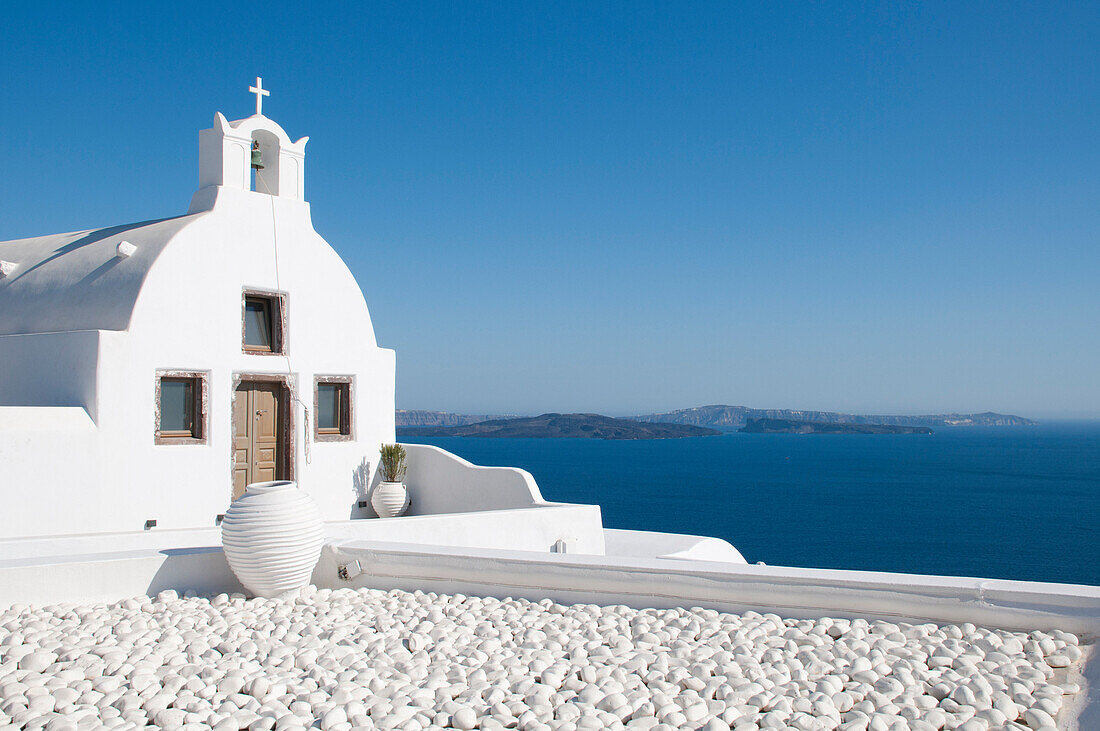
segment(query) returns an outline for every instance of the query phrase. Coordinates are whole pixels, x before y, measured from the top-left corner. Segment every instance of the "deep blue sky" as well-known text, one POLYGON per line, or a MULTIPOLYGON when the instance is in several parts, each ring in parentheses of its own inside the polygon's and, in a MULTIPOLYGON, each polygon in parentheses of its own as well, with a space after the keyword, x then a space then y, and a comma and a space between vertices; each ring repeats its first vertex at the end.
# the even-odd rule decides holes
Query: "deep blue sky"
POLYGON ((1039 416, 1100 417, 1100 3, 785 4, 688 3, 312 4, 274 2, 232 6, 216 3, 54 5, 23 3, 6 8, 0 87, 4 174, 0 178, 0 240, 182 214, 197 183, 197 134, 219 110, 234 120, 254 111, 247 86, 257 74, 272 91, 264 110, 295 138, 308 134, 306 185, 316 227, 344 257, 363 287, 381 344, 398 350, 398 406, 485 413, 589 410, 625 414, 717 403, 872 412, 1007 411, 1039 416))

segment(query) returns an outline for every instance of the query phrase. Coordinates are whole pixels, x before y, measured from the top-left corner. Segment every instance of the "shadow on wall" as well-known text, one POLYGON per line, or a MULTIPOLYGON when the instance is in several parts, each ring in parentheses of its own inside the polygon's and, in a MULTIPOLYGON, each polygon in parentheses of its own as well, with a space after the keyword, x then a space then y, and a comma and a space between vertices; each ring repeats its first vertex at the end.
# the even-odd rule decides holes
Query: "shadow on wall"
POLYGON ((371 477, 371 467, 369 462, 365 457, 360 465, 353 470, 352 477, 352 485, 353 499, 348 519, 375 518, 379 517, 370 504, 370 496, 372 488, 371 477))
POLYGON ((152 597, 162 591, 170 589, 177 591, 181 596, 188 591, 193 591, 201 595, 213 596, 220 593, 246 592, 230 568, 220 547, 204 547, 202 548, 166 549, 158 552, 165 558, 146 589, 146 594, 152 597))
POLYGON ((78 284, 83 285, 90 284, 105 274, 119 264, 120 260, 116 257, 110 259, 102 264, 94 270, 90 272, 81 279, 78 284))

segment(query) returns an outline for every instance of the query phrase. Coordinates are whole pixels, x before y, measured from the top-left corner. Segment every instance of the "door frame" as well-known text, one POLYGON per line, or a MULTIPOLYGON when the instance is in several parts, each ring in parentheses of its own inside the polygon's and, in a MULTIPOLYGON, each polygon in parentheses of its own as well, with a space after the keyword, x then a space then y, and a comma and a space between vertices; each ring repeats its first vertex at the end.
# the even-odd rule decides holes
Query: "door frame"
POLYGON ((283 480, 296 480, 296 447, 293 393, 297 384, 297 376, 289 374, 234 372, 228 415, 230 426, 229 455, 229 496, 233 495, 234 465, 236 436, 236 425, 233 418, 233 401, 236 397, 238 389, 242 383, 273 383, 281 386, 281 396, 284 407, 280 416, 280 426, 282 430, 285 449, 282 461, 283 480))

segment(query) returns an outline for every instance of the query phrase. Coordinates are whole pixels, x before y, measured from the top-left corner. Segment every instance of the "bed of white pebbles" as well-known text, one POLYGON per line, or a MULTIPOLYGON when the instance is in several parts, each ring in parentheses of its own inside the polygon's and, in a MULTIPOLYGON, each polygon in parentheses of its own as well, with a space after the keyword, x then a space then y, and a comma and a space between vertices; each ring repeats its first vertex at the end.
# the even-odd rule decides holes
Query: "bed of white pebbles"
POLYGON ((562 729, 832 729, 887 730, 1055 728, 1061 709, 1080 688, 1063 678, 1083 658, 1076 636, 1062 632, 1025 634, 960 625, 912 624, 833 619, 789 620, 770 614, 728 614, 702 609, 636 610, 621 606, 574 605, 377 590, 318 590, 311 587, 292 599, 246 599, 242 596, 180 597, 171 592, 109 604, 71 604, 40 607, 13 606, 0 613, 0 728, 45 729, 137 728, 290 729, 562 729))

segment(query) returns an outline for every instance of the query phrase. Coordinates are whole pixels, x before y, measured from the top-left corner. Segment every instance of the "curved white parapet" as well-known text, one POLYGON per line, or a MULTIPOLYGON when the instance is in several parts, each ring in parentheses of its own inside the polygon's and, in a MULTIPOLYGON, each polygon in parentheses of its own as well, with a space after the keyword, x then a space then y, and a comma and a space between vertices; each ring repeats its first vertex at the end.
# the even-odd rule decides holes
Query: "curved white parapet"
POLYGON ((222 523, 222 541, 227 562, 244 587, 257 596, 272 597, 306 586, 318 561, 324 540, 324 529, 318 508, 311 498, 289 480, 249 484, 244 494, 232 503, 222 523))
POLYGON ((525 470, 508 467, 488 467, 478 466, 435 446, 418 444, 403 444, 407 454, 408 466, 405 481, 409 491, 410 505, 407 516, 459 513, 526 508, 546 504, 532 475, 525 470))
POLYGON ((604 529, 606 552, 607 556, 713 561, 743 565, 747 563, 739 551, 731 544, 724 540, 712 537, 636 530, 604 529))

